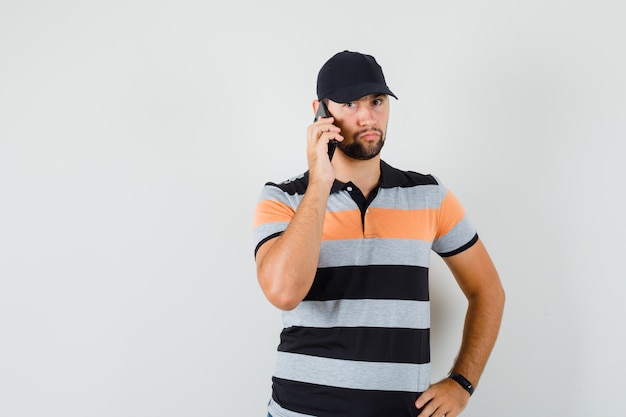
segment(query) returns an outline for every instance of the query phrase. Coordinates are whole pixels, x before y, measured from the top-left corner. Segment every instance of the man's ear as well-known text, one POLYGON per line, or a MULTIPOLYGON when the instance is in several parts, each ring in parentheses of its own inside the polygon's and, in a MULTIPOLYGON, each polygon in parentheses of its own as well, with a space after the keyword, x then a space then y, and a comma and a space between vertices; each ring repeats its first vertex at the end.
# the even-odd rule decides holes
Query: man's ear
POLYGON ((320 104, 320 101, 316 99, 317 100, 313 100, 312 103, 313 113, 315 114, 317 111, 320 104))

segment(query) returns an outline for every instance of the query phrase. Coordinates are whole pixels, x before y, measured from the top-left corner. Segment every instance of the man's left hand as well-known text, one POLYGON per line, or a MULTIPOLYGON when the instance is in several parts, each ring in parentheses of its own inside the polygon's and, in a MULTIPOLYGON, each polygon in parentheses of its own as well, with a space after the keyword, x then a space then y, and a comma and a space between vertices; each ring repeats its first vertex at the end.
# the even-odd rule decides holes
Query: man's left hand
POLYGON ((465 409, 471 395, 456 382, 449 377, 437 383, 432 385, 424 392, 420 395, 415 404, 418 409, 423 409, 417 417, 456 417, 465 409))

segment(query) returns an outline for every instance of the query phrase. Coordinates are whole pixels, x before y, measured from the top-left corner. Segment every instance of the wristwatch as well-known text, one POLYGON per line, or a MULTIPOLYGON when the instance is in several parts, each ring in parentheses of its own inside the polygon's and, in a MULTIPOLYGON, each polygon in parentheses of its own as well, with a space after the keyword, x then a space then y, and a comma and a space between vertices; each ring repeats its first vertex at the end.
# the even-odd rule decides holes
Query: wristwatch
POLYGON ((460 374, 452 372, 453 373, 450 373, 448 377, 454 380, 470 394, 470 396, 472 395, 474 391, 474 387, 471 382, 465 378, 465 377, 460 374))

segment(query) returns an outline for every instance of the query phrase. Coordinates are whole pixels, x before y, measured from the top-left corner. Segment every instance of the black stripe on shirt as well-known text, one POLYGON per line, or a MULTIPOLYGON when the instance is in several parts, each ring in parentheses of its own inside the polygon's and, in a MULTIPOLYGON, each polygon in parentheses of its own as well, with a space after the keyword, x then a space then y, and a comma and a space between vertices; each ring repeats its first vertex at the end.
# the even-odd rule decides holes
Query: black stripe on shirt
POLYGON ((318 269, 317 273, 311 288, 304 300, 323 301, 339 299, 389 299, 423 301, 429 301, 428 282, 428 268, 416 266, 381 265, 371 265, 367 266, 353 266, 324 268, 318 269))
POLYGON ((324 328, 296 327, 284 328, 281 334, 281 341, 278 351, 309 355, 337 359, 374 362, 384 362, 422 364, 430 362, 429 337, 430 333, 429 329, 382 328, 363 327, 351 328, 346 327, 324 328))
POLYGON ((293 381, 273 377, 273 390, 272 397, 274 401, 284 408, 299 413, 320 417, 335 417, 339 416, 350 417, 415 417, 419 411, 414 404, 418 397, 419 393, 390 391, 362 390, 332 387, 293 381))

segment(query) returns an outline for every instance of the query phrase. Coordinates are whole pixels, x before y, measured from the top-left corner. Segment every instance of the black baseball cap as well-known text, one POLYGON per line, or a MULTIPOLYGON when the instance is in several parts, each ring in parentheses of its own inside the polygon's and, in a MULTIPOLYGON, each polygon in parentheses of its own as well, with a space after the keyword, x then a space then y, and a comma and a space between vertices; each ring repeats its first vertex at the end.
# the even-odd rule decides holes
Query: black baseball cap
POLYGON ((388 88, 381 67, 373 56, 347 50, 336 54, 323 65, 318 74, 317 85, 317 95, 319 100, 327 98, 339 103, 345 103, 353 101, 370 94, 385 94, 390 95, 397 99, 396 95, 388 88))

